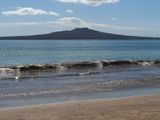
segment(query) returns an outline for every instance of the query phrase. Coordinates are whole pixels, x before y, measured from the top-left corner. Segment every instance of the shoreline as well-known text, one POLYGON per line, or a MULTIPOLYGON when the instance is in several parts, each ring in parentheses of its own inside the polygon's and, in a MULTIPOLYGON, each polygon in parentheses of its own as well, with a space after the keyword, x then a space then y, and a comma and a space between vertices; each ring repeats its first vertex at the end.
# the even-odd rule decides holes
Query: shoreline
POLYGON ((154 95, 136 96, 124 97, 120 98, 102 99, 90 100, 72 101, 57 103, 48 104, 36 105, 17 107, 7 108, 0 108, 0 120, 52 120, 75 120, 73 119, 80 120, 107 120, 105 119, 114 120, 132 120, 136 119, 141 120, 153 120, 151 119, 158 120, 160 117, 160 94, 152 94, 154 95))
POLYGON ((109 98, 111 97, 107 98, 100 98, 94 99, 80 100, 76 100, 64 101, 60 102, 48 103, 41 104, 25 105, 21 106, 9 107, 0 108, 0 111, 3 110, 19 109, 31 108, 34 107, 49 106, 53 106, 62 105, 76 103, 85 102, 89 102, 104 101, 114 101, 118 100, 129 99, 143 97, 159 96, 160 96, 160 94, 158 93, 151 93, 153 94, 139 95, 127 96, 117 97, 109 98))

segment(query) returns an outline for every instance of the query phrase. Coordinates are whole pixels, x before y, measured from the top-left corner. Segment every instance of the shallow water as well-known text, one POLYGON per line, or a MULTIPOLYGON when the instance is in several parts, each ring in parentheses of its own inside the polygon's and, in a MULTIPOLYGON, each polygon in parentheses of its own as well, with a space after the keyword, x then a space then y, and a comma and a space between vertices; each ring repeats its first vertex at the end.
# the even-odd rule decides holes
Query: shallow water
POLYGON ((127 96, 151 94, 160 92, 160 41, 156 40, 96 40, 92 41, 88 40, 74 40, 52 41, 47 40, 45 41, 34 41, 0 41, 0 107, 10 107, 36 104, 60 102, 72 100, 97 99, 106 98, 114 98, 127 96), (85 62, 79 62, 81 61, 87 61, 85 62))

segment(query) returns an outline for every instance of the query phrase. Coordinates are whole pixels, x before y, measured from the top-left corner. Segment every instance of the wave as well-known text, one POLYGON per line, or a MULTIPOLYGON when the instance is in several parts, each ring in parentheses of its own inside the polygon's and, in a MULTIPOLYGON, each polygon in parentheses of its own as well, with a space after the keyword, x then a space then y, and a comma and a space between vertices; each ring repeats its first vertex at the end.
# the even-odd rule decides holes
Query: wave
POLYGON ((111 66, 111 70, 113 65, 114 69, 116 68, 114 67, 124 67, 143 66, 160 65, 160 61, 156 60, 157 61, 146 61, 142 60, 136 61, 137 60, 132 60, 112 61, 104 60, 102 61, 97 61, 93 62, 93 61, 80 62, 76 62, 53 64, 36 64, 24 65, 10 66, 4 67, 0 67, 0 79, 5 80, 19 80, 29 79, 48 78, 55 77, 78 76, 85 76, 95 74, 99 74, 103 72, 102 70, 110 66, 111 66))
POLYGON ((11 72, 16 70, 24 72, 22 71, 31 71, 48 70, 54 70, 71 69, 79 69, 96 68, 101 68, 109 66, 113 66, 130 65, 144 65, 142 66, 149 65, 153 65, 160 64, 160 60, 153 61, 137 60, 139 61, 133 60, 129 60, 115 61, 117 60, 113 61, 103 60, 104 61, 99 61, 91 62, 93 61, 79 62, 64 63, 58 64, 35 64, 25 65, 9 66, 0 68, 0 72, 11 72))
POLYGON ((75 73, 69 73, 57 74, 53 75, 49 76, 51 75, 44 76, 46 75, 42 76, 44 75, 39 76, 41 75, 37 76, 36 75, 34 76, 29 76, 31 75, 25 76, 8 76, 2 79, 5 80, 19 80, 32 79, 45 78, 60 77, 65 77, 70 76, 68 77, 73 76, 80 76, 91 75, 100 74, 100 72, 95 72, 97 71, 93 72, 95 71, 91 72, 90 70, 89 72, 85 72, 75 73))

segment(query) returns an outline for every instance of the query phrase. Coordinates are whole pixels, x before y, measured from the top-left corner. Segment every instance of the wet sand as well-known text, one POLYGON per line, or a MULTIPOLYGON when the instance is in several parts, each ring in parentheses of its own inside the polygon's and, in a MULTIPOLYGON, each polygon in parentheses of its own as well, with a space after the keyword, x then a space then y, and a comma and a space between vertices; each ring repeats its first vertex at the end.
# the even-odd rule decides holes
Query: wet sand
POLYGON ((122 98, 118 99, 102 100, 78 101, 80 102, 70 102, 55 104, 42 105, 14 108, 10 108, 0 109, 0 120, 160 120, 160 94, 158 95, 144 96, 134 97, 122 98))

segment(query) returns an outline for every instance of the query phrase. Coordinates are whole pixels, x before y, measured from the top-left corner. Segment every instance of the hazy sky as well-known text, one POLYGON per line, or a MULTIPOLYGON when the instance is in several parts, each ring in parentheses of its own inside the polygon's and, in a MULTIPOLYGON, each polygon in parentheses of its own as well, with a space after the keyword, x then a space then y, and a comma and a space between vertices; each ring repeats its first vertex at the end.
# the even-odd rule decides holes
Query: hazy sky
POLYGON ((106 32, 113 33, 134 35, 149 36, 160 36, 160 0, 0 0, 0 36, 23 35, 45 33, 56 31, 71 29, 78 27, 87 27, 106 32))

